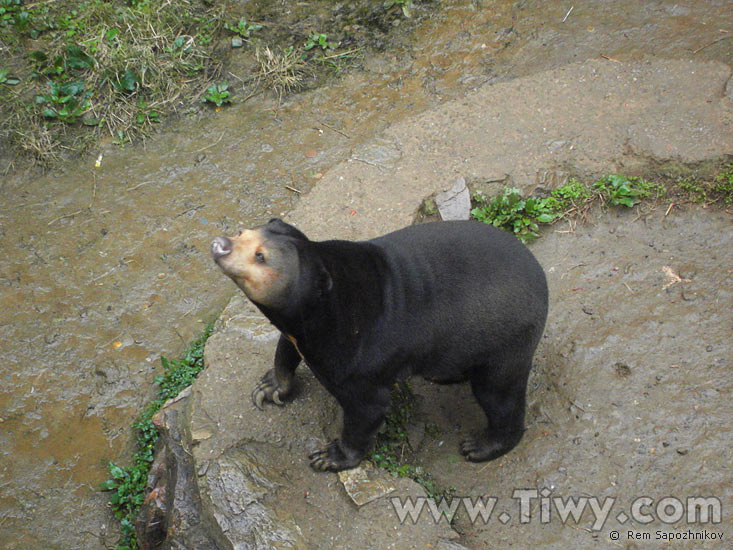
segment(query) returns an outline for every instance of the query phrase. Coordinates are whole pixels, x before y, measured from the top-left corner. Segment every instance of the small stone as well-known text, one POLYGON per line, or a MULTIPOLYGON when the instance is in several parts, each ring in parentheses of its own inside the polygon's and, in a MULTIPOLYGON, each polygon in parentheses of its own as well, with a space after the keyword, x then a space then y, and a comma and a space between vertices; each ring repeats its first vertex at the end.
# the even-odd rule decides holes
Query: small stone
POLYGON ((231 47, 234 48, 241 48, 243 44, 242 38, 238 37, 233 37, 231 41, 231 47))
POLYGON ((443 221, 454 220, 468 220, 470 217, 470 212, 471 208, 469 192, 464 178, 460 177, 455 183, 451 189, 438 194, 435 198, 435 202, 441 217, 443 221))
POLYGON ((204 428, 200 429, 194 430, 191 431, 191 439, 193 442, 197 442, 205 440, 210 438, 213 434, 212 432, 204 428))
POLYGON ((556 153, 563 149, 567 144, 568 142, 565 140, 556 140, 549 143, 548 148, 552 153, 556 153))
POLYGON ((383 475, 373 467, 369 461, 364 461, 356 468, 339 472, 338 477, 343 484, 346 491, 357 506, 362 506, 372 501, 382 497, 394 491, 394 487, 390 485, 388 480, 379 476, 383 475))

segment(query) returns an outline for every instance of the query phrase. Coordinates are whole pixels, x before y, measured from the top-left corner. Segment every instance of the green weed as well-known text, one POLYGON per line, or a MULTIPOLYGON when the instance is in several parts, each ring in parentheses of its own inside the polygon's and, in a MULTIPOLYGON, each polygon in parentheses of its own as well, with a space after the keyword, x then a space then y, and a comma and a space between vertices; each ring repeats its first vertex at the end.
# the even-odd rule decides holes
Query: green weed
POLYGON ((592 194, 590 189, 584 184, 571 177, 566 184, 557 188, 551 192, 551 196, 558 201, 558 208, 562 209, 582 206, 590 199, 592 194))
MULTIPOLYGON (((36 103, 41 104, 50 104, 45 107, 42 113, 43 116, 49 119, 54 119, 71 124, 75 123, 78 117, 79 117, 89 110, 90 106, 89 98, 92 92, 85 90, 85 83, 82 81, 73 81, 62 84, 52 81, 50 83, 50 93, 36 96, 36 103)), ((100 121, 92 118, 85 119, 85 124, 95 125, 100 121)))
POLYGON ((412 479, 423 487, 430 498, 437 500, 451 495, 451 490, 440 487, 431 475, 422 468, 407 462, 406 457, 411 451, 406 429, 412 415, 414 403, 414 395, 407 383, 397 383, 392 390, 392 406, 385 419, 383 429, 378 433, 376 442, 369 458, 376 466, 384 469, 393 475, 412 479))
POLYGON ((339 44, 335 44, 328 41, 328 36, 324 33, 317 33, 313 32, 309 37, 303 47, 304 50, 307 51, 317 47, 324 51, 327 50, 332 50, 337 48, 339 44))
POLYGON ((688 178, 673 180, 666 185, 618 174, 604 176, 589 186, 572 178, 564 185, 553 190, 548 197, 524 197, 518 189, 506 188, 498 195, 488 198, 479 193, 473 196, 474 207, 470 213, 476 219, 514 233, 523 242, 537 237, 540 225, 552 223, 559 219, 583 212, 596 202, 602 205, 631 208, 646 200, 657 200, 670 197, 676 202, 695 202, 707 205, 722 202, 726 205, 733 204, 733 164, 725 164, 715 177, 705 178, 688 178))
POLYGON ((537 237, 540 224, 548 224, 589 207, 595 200, 613 206, 633 207, 643 199, 663 197, 667 190, 663 185, 648 182, 642 179, 617 175, 606 175, 590 186, 572 178, 564 185, 557 188, 547 197, 523 196, 519 190, 514 188, 505 188, 500 194, 488 199, 479 193, 473 197, 475 206, 470 213, 478 220, 512 232, 522 241, 528 241, 537 237))
POLYGON ((729 164, 724 167, 724 169, 714 178, 712 188, 713 193, 718 195, 725 203, 727 205, 733 204, 733 164, 729 164))
POLYGON ((386 10, 390 10, 394 7, 398 7, 406 18, 412 17, 413 1, 411 0, 386 0, 383 2, 383 6, 386 10))
POLYGON ((209 102, 214 104, 218 107, 221 107, 224 103, 228 103, 231 101, 229 97, 230 93, 228 90, 228 83, 225 81, 220 84, 214 84, 207 89, 205 94, 202 98, 202 102, 209 102))
POLYGON ((4 84, 12 86, 16 85, 20 83, 20 79, 10 76, 9 75, 9 71, 6 69, 0 69, 0 84, 4 84))
POLYGON ((137 107, 136 124, 143 126, 161 122, 161 115, 144 101, 140 99, 137 103, 137 107))
POLYGON ((613 206, 621 206, 632 207, 639 203, 642 199, 650 197, 656 186, 639 178, 628 177, 621 175, 608 175, 595 182, 593 186, 603 199, 613 206))
POLYGON ((722 169, 715 177, 704 179, 687 177, 676 181, 674 185, 677 190, 681 190, 688 200, 700 204, 712 204, 721 201, 726 205, 733 205, 733 164, 726 164, 722 169))
POLYGON ((138 548, 134 524, 144 500, 148 474, 154 458, 155 447, 159 434, 152 422, 152 417, 167 400, 177 396, 182 390, 191 385, 197 376, 204 368, 203 354, 205 344, 213 329, 213 323, 206 327, 201 336, 191 344, 182 360, 170 360, 161 356, 161 362, 164 370, 164 374, 154 379, 157 386, 157 399, 148 405, 139 418, 133 425, 136 435, 136 450, 131 466, 124 467, 110 463, 109 470, 111 478, 100 485, 101 490, 110 492, 109 502, 116 516, 120 520, 122 537, 117 546, 117 550, 134 550, 138 548))
POLYGON ((262 29, 262 25, 256 24, 248 23, 245 17, 242 17, 236 25, 225 24, 225 29, 236 34, 237 34, 241 37, 246 39, 250 38, 251 33, 262 29))
POLYGON ((505 188, 502 193, 488 200, 480 195, 474 196, 474 201, 481 204, 471 211, 474 218, 478 220, 512 232, 523 241, 529 240, 537 236, 540 223, 550 223, 562 215, 562 203, 554 197, 543 198, 531 197, 524 197, 517 188, 505 188))

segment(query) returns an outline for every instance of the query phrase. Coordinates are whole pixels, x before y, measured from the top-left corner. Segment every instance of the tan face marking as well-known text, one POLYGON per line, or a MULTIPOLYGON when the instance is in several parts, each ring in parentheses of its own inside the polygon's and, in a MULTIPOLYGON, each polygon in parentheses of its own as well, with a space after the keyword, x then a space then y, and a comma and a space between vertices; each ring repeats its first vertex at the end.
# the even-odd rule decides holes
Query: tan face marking
POLYGON ((241 231, 237 236, 230 238, 232 245, 232 252, 218 260, 219 266, 245 293, 250 299, 264 304, 268 304, 268 295, 281 275, 268 264, 269 254, 266 244, 259 229, 241 231))

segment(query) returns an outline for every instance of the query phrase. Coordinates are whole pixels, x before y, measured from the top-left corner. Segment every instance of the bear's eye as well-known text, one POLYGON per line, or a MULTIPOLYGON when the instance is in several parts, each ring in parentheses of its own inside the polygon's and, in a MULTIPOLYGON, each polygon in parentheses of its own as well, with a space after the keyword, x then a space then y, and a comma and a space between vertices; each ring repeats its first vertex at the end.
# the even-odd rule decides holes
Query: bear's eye
POLYGON ((239 230, 237 234, 237 237, 241 236, 243 232, 242 230, 239 230))
POLYGON ((264 255, 260 252, 259 251, 255 253, 254 257, 256 262, 261 263, 265 263, 265 259, 264 255))

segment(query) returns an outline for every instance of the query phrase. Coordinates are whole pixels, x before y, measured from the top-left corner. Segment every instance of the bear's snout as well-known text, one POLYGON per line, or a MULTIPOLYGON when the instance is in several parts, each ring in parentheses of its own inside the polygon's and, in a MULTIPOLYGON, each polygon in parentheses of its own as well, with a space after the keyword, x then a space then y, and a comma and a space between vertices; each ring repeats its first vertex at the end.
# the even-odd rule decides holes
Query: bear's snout
POLYGON ((216 237, 211 244, 211 252, 214 259, 217 260, 225 256, 229 255, 232 251, 233 247, 232 242, 228 238, 224 237, 216 237))

